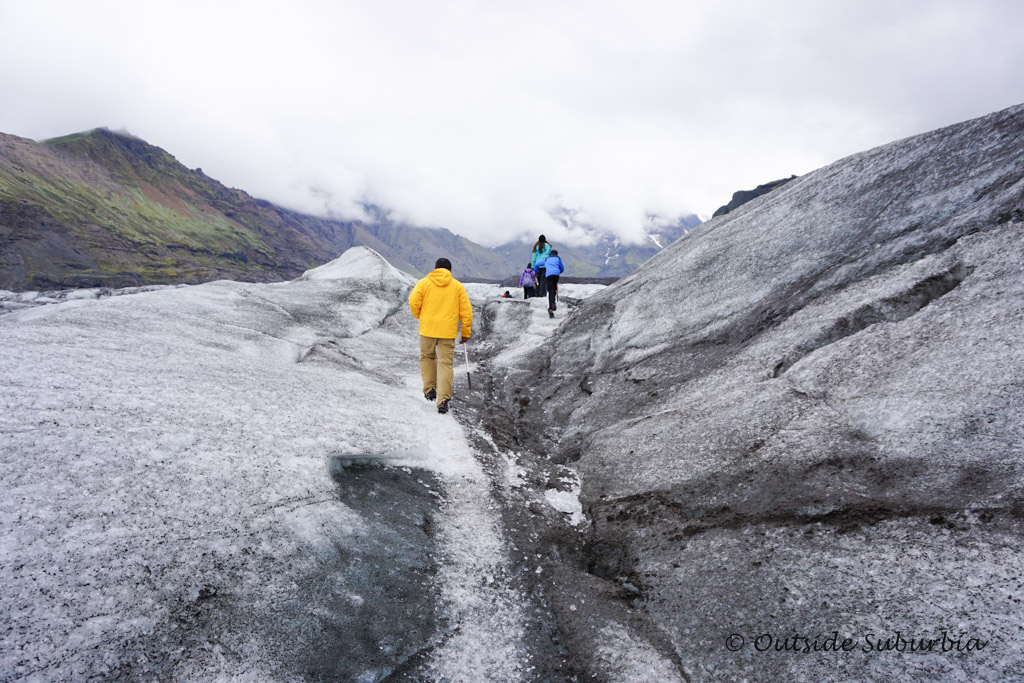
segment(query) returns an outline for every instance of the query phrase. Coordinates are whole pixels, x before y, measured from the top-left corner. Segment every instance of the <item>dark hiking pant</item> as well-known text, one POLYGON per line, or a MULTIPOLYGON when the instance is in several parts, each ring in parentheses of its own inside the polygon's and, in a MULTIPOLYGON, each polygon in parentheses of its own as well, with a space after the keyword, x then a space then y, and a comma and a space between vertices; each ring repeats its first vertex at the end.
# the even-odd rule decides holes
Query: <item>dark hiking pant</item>
POLYGON ((553 311, 556 310, 556 303, 557 287, 559 279, 559 275, 553 275, 546 278, 547 284, 547 291, 549 303, 549 310, 553 311))

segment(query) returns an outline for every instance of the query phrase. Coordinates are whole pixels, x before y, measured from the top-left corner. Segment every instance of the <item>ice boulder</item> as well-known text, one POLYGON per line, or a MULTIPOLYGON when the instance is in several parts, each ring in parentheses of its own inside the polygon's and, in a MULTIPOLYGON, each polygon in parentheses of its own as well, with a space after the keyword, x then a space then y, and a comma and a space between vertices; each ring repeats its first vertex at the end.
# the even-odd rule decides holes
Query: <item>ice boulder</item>
POLYGON ((336 259, 318 267, 305 271, 299 280, 321 280, 358 279, 401 282, 403 284, 414 285, 415 281, 411 276, 399 270, 393 266, 383 257, 375 251, 367 247, 359 246, 349 249, 336 259))

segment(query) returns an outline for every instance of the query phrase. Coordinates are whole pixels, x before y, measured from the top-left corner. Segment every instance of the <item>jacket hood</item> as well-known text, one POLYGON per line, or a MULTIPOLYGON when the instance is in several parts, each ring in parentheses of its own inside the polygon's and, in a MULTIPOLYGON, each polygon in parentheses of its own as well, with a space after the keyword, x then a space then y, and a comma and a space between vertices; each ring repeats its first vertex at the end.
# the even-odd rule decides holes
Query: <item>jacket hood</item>
POLYGON ((441 287, 447 286, 452 282, 453 277, 450 271, 445 268, 437 268, 428 274, 427 277, 434 285, 441 287))

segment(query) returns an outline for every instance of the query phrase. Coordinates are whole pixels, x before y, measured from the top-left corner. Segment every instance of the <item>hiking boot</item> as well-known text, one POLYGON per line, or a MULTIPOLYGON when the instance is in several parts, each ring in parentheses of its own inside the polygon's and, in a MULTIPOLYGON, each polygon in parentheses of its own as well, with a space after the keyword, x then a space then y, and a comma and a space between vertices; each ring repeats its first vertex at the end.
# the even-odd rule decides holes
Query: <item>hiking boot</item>
POLYGON ((449 411, 449 400, 447 399, 442 401, 438 404, 437 409, 439 413, 444 414, 449 411))
POLYGON ((436 389, 430 389, 424 396, 426 400, 431 401, 435 401, 436 397, 436 389))
POLYGON ((554 310, 552 309, 548 309, 548 313, 550 318, 554 318, 554 310))

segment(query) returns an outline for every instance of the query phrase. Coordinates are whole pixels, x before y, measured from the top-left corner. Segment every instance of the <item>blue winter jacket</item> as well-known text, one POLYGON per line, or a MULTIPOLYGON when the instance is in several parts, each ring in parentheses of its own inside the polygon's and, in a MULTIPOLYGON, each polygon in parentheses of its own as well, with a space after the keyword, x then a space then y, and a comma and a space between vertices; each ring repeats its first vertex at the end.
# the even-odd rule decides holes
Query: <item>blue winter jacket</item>
POLYGON ((559 275, 564 272, 564 266, 560 256, 548 256, 543 265, 545 269, 545 277, 556 275, 559 275))

